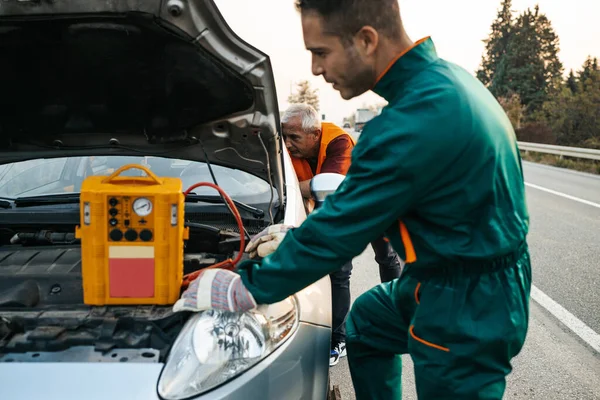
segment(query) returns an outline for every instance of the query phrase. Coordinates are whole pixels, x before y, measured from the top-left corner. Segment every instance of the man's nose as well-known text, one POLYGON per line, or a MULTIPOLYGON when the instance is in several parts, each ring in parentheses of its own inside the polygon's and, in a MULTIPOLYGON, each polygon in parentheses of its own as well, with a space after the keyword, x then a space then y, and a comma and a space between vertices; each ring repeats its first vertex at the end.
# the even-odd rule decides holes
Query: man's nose
POLYGON ((324 71, 317 58, 313 55, 312 60, 312 71, 313 75, 318 76, 322 75, 324 71))
POLYGON ((287 138, 285 138, 284 141, 284 143, 287 149, 290 150, 291 150, 292 147, 291 144, 290 140, 287 138))

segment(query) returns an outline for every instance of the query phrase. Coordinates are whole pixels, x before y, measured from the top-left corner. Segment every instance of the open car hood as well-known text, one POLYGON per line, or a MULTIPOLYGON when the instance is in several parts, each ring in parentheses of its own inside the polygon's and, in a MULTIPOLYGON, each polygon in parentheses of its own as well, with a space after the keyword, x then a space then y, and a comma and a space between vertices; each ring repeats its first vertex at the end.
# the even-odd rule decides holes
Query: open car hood
POLYGON ((199 161, 205 161, 204 149, 213 163, 243 170, 272 182, 283 200, 283 168, 276 91, 269 57, 238 38, 228 27, 212 0, 75 0, 45 1, 2 0, 0 6, 0 164, 36 158, 100 155, 147 155, 199 161))

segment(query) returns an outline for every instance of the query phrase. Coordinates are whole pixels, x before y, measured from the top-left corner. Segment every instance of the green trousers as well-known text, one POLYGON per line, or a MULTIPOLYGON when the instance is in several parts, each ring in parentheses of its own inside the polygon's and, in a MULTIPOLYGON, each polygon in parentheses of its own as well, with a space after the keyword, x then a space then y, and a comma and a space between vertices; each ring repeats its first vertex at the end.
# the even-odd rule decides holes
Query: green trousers
POLYGON ((531 268, 528 248, 524 245, 512 255, 478 265, 459 265, 451 267, 426 269, 407 266, 401 278, 377 286, 356 299, 347 319, 347 352, 357 400, 394 400, 402 398, 401 378, 402 366, 401 354, 410 354, 413 361, 418 398, 430 400, 457 399, 463 400, 480 399, 502 399, 506 383, 505 378, 512 370, 511 359, 519 353, 524 343, 528 327, 531 268))

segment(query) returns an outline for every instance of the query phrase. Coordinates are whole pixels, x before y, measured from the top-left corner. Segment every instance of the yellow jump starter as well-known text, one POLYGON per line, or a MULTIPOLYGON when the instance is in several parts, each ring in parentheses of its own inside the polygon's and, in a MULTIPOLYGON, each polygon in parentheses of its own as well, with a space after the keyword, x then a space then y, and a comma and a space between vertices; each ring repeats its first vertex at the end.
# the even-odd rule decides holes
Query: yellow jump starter
POLYGON ((184 226, 184 197, 181 180, 177 178, 158 177, 143 165, 130 164, 120 168, 109 176, 91 176, 85 179, 82 185, 80 197, 80 226, 76 228, 76 237, 81 240, 84 303, 90 305, 115 305, 148 304, 161 305, 174 304, 179 298, 183 275, 183 246, 190 233, 184 226), (133 168, 143 170, 147 176, 131 177, 118 176, 123 172, 133 168))

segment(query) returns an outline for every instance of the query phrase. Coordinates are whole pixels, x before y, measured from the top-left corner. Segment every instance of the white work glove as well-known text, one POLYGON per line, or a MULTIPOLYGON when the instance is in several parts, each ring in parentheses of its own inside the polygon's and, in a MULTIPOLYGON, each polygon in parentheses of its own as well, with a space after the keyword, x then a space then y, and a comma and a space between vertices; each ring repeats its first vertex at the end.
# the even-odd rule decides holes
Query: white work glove
POLYGON ((257 254, 261 259, 274 252, 283 239, 288 230, 293 228, 293 226, 277 224, 266 228, 258 234, 254 236, 248 244, 245 250, 249 254, 250 258, 256 258, 257 254))
POLYGON ((184 292, 179 300, 173 305, 173 312, 186 311, 192 311, 194 312, 212 309, 233 312, 244 312, 254 309, 257 305, 251 293, 247 290, 238 274, 228 270, 215 268, 203 271, 189 286, 184 292))

